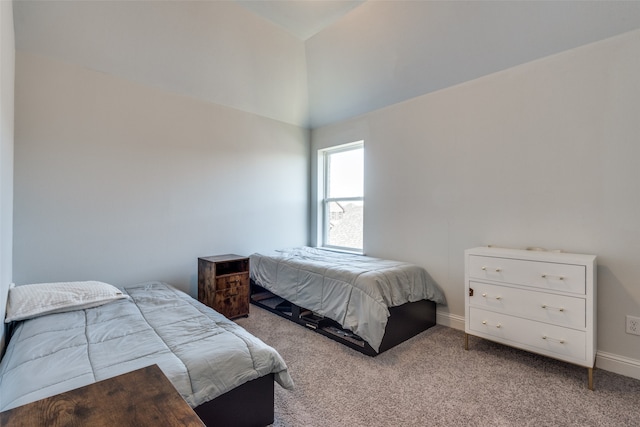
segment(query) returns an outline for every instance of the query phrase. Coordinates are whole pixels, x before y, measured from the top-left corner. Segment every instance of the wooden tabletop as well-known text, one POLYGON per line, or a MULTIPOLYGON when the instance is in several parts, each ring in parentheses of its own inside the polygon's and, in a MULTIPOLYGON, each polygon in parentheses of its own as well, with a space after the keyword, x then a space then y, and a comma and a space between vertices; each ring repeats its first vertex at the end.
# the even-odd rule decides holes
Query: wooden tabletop
POLYGON ((0 413, 0 427, 21 427, 90 426, 94 427, 131 426, 141 427, 146 426, 181 426, 205 426, 166 377, 157 365, 144 368, 18 407, 0 413))

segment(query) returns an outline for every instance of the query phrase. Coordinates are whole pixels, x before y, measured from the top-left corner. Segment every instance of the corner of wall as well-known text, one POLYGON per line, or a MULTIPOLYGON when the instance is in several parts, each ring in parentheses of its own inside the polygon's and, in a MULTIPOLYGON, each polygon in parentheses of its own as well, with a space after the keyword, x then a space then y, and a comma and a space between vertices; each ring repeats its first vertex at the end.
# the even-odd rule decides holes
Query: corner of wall
MULTIPOLYGON (((13 161, 14 139, 14 93, 15 71, 15 35, 13 19, 13 2, 0 2, 0 145, 0 319, 4 319, 5 315, 7 295, 12 276, 13 219, 13 161)), ((5 328, 1 328, 0 333, 0 356, 3 352, 5 340, 5 328)))

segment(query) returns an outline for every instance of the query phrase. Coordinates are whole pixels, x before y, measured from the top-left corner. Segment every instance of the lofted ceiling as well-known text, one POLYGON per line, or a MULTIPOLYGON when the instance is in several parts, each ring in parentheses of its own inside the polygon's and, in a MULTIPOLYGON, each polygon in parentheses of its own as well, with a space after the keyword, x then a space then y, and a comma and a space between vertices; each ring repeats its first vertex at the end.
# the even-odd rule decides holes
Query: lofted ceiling
POLYGON ((17 51, 24 53, 43 55, 155 87, 277 120, 314 129, 535 60, 634 30, 640 30, 640 1, 564 1, 388 0, 235 0, 231 1, 143 0, 121 1, 13 0, 17 51))
POLYGON ((331 25, 353 9, 363 4, 367 0, 300 0, 296 1, 288 0, 265 1, 249 0, 236 0, 237 3, 263 18, 267 19, 304 41, 331 25))

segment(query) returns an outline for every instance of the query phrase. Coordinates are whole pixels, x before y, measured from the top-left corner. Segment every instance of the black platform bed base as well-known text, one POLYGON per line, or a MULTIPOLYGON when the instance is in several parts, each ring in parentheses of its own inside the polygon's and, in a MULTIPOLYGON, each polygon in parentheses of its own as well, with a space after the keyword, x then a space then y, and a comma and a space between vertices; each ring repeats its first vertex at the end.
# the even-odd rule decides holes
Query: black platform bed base
POLYGON ((206 426, 263 427, 274 423, 274 374, 271 373, 243 384, 212 400, 204 403, 193 409, 206 426))
POLYGON ((426 330, 436 324, 436 305, 433 301, 423 300, 389 308, 390 315, 378 353, 364 340, 350 331, 342 328, 339 323, 327 318, 318 316, 311 311, 296 305, 274 294, 260 286, 252 280, 251 285, 251 303, 298 324, 302 325, 360 352, 369 356, 375 356, 393 347, 426 330))

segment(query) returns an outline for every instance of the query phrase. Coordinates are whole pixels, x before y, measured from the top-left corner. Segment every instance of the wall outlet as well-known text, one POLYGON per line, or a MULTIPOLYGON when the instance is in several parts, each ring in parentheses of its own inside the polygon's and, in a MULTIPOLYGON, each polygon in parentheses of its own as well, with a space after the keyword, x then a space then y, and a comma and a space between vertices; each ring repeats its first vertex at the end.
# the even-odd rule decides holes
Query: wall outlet
POLYGON ((640 318, 628 315, 626 317, 626 333, 630 334, 639 335, 640 335, 640 318))

